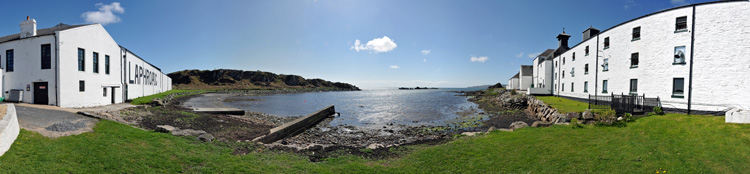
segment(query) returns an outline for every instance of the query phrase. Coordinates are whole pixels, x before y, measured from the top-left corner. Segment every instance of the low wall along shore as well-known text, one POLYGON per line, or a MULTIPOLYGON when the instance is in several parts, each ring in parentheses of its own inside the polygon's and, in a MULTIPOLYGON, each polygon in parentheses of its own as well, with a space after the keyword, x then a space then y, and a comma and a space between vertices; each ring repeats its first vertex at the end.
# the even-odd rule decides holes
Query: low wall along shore
POLYGON ((7 151, 8 151, 20 133, 20 129, 16 112, 15 108, 13 104, 6 104, 6 110, 5 114, 0 121, 0 157, 7 151))

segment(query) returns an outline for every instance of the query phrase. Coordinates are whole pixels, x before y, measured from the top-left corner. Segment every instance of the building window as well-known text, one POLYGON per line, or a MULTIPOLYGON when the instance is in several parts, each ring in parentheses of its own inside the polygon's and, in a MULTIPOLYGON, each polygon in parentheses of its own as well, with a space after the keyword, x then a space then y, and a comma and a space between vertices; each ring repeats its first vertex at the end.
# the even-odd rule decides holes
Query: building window
POLYGON ((633 41, 640 40, 641 32, 641 28, 640 26, 638 27, 633 28, 632 36, 632 40, 630 41, 633 41))
POLYGON ((685 64, 685 50, 686 50, 685 46, 677 46, 679 47, 675 47, 674 56, 674 60, 673 64, 685 64))
POLYGON ((674 78, 673 81, 673 87, 672 98, 683 98, 684 96, 684 78, 674 78))
POLYGON ((681 17, 677 17, 676 20, 676 25, 675 32, 678 32, 687 31, 687 16, 683 16, 681 17))
POLYGON ((631 79, 630 82, 630 94, 637 94, 637 86, 638 80, 636 79, 631 79))
POLYGON ((565 57, 563 57, 562 61, 562 65, 565 65, 565 57))
POLYGON ((608 71, 608 59, 603 59, 603 65, 602 63, 603 71, 604 72, 608 71))
POLYGON ((49 44, 44 44, 42 45, 41 46, 41 69, 50 69, 51 67, 51 45, 49 44))
POLYGON ((582 92, 587 93, 588 91, 588 83, 586 80, 584 83, 584 91, 582 92))
POLYGON ((92 54, 93 60, 93 72, 95 73, 99 73, 99 69, 98 62, 99 64, 98 57, 99 59, 98 55, 100 55, 96 52, 93 52, 93 56, 92 54))
POLYGON ((107 95, 107 88, 102 88, 103 90, 103 97, 106 97, 107 95))
POLYGON ((564 78, 564 75, 565 73, 563 69, 562 74, 562 78, 564 78))
POLYGON ((602 93, 608 93, 607 91, 608 81, 609 80, 603 80, 602 87, 602 93))
POLYGON ((14 70, 14 50, 12 49, 6 51, 6 72, 13 72, 14 70))
POLYGON ((564 84, 565 83, 561 84, 561 91, 565 92, 564 91, 564 84))
POLYGON ((639 53, 632 53, 631 56, 631 63, 630 68, 637 68, 639 64, 639 53))
POLYGON ((81 80, 79 82, 79 92, 84 92, 85 90, 85 81, 81 80))
POLYGON ((610 41, 609 37, 606 37, 604 40, 604 48, 602 49, 608 49, 610 45, 610 44, 609 40, 610 41))
POLYGON ((571 91, 569 92, 574 92, 574 84, 575 83, 571 82, 571 91))
POLYGON ((584 69, 584 75, 588 74, 589 70, 589 64, 585 64, 584 69))
POLYGON ((571 72, 569 73, 571 73, 571 77, 575 77, 574 74, 575 70, 574 72, 574 68, 571 68, 571 72))
POLYGON ((572 61, 575 61, 575 52, 573 52, 572 55, 572 61))
POLYGON ((585 56, 588 56, 589 54, 589 46, 586 46, 585 49, 585 56))
POLYGON ((109 55, 105 55, 105 74, 110 74, 110 57, 109 55))
POLYGON ((78 48, 78 70, 81 71, 85 71, 85 50, 81 48, 78 48))

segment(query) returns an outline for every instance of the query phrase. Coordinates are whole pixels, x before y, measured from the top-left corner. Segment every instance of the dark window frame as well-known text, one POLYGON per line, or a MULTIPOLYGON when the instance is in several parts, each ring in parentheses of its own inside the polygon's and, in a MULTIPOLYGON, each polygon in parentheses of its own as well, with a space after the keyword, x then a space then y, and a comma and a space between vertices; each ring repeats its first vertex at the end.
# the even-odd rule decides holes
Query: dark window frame
POLYGON ((585 56, 588 56, 589 54, 589 48, 588 44, 585 48, 585 56))
POLYGON ((587 93, 588 93, 588 81, 584 81, 584 91, 582 92, 587 93))
POLYGON ((609 92, 607 90, 608 86, 608 80, 603 80, 602 87, 602 93, 606 93, 605 94, 609 92))
POLYGON ((14 53, 14 49, 8 49, 10 50, 6 50, 6 72, 14 72, 14 57, 15 59, 14 53))
POLYGON ((673 81, 672 96, 670 97, 675 98, 684 98, 685 89, 684 86, 684 78, 673 78, 673 81), (677 82, 679 81, 681 84, 678 86, 677 82))
POLYGON ((630 79, 630 86, 629 90, 630 94, 637 94, 638 79, 630 79))
POLYGON ((574 82, 571 82, 571 87, 569 88, 571 88, 570 92, 574 92, 574 82))
POLYGON ((678 64, 686 64, 686 55, 687 47, 685 46, 677 46, 675 47, 674 48, 674 54, 673 65, 678 64), (678 59, 678 51, 679 48, 682 48, 682 52, 683 50, 681 57, 678 59))
POLYGON ((608 37, 607 36, 604 40, 604 48, 602 49, 608 49, 610 46, 610 38, 608 37))
POLYGON ((78 48, 78 71, 82 71, 85 72, 85 49, 81 48, 78 48))
POLYGON ((99 53, 97 52, 93 52, 92 55, 92 63, 93 69, 92 67, 93 73, 99 73, 99 53))
POLYGON ((105 55, 105 74, 110 74, 110 57, 109 55, 105 55))
POLYGON ((102 88, 103 90, 103 97, 107 97, 107 88, 102 88))
POLYGON ((640 40, 641 38, 641 28, 639 25, 638 27, 634 27, 632 33, 632 38, 631 42, 632 41, 640 40))
POLYGON ((589 71, 589 64, 587 64, 589 63, 585 64, 584 69, 584 75, 587 75, 589 71))
POLYGON ((85 92, 85 81, 83 80, 79 80, 79 92, 85 92))
POLYGON ((40 50, 41 54, 40 59, 41 57, 41 69, 51 69, 51 44, 42 44, 40 50))
POLYGON ((631 53, 630 64, 630 68, 637 68, 639 65, 639 53, 637 52, 635 53, 631 53))

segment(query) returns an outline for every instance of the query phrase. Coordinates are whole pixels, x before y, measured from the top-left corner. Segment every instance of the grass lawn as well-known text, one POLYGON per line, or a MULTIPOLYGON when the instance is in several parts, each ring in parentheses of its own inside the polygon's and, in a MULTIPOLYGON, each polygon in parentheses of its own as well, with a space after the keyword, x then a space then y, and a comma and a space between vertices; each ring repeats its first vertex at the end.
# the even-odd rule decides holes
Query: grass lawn
POLYGON ((568 126, 555 126, 547 128, 525 128, 512 132, 496 132, 474 137, 463 137, 445 144, 433 146, 414 146, 400 147, 411 149, 407 154, 397 159, 372 160, 346 155, 315 163, 293 153, 270 151, 255 152, 242 156, 232 155, 232 150, 224 145, 199 142, 189 138, 176 137, 171 135, 140 130, 114 122, 103 120, 96 125, 94 132, 54 139, 50 139, 33 132, 23 130, 9 151, 0 158, 0 173, 14 172, 33 173, 175 173, 179 172, 254 173, 262 172, 307 173, 331 172, 338 173, 447 173, 455 172, 486 173, 654 173, 658 168, 671 173, 743 173, 750 170, 750 125, 726 124, 723 117, 673 114, 640 118, 622 127, 601 127, 589 125, 575 129, 568 126))
POLYGON ((581 102, 564 98, 552 96, 536 96, 534 97, 542 101, 546 104, 554 108, 558 109, 558 112, 562 113, 577 112, 582 112, 588 109, 588 103, 581 102))
POLYGON ((186 90, 175 89, 152 95, 140 97, 136 98, 131 101, 131 104, 138 105, 150 103, 154 98, 163 98, 170 94, 174 93, 191 92, 191 94, 187 94, 185 95, 190 95, 194 93, 203 93, 208 91, 206 90, 186 90))

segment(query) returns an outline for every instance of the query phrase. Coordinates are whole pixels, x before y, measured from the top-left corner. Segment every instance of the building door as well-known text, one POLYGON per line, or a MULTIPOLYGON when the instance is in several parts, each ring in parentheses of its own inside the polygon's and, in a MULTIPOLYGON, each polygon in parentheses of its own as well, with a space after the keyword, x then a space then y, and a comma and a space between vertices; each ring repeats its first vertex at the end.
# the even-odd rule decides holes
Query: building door
POLYGON ((34 89, 33 93, 34 99, 33 98, 34 104, 42 104, 47 105, 48 103, 48 82, 34 82, 33 85, 34 85, 34 89))
POLYGON ((110 92, 111 96, 111 103, 114 104, 115 104, 115 89, 117 88, 111 87, 111 94, 110 92))

